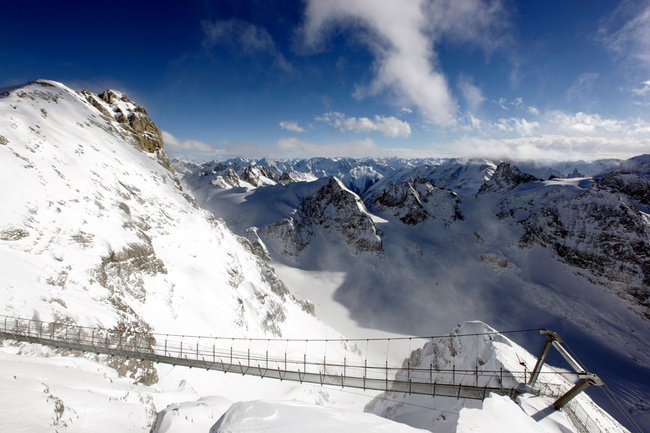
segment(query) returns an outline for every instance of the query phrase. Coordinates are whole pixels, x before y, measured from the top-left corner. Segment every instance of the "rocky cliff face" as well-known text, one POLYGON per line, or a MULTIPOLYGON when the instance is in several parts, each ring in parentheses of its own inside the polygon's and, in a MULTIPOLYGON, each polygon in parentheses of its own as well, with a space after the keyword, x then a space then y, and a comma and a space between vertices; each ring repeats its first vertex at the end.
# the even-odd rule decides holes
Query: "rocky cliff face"
POLYGON ((106 117, 116 120, 132 138, 137 146, 142 150, 149 153, 153 153, 162 149, 163 145, 162 133, 159 129, 149 117, 145 108, 136 104, 121 92, 114 90, 108 90, 98 95, 96 95, 86 90, 80 92, 86 99, 90 103, 106 117))
POLYGON ((459 208, 460 199, 452 190, 437 187, 425 178, 415 178, 396 184, 391 184, 376 197, 373 203, 372 208, 378 211, 392 214, 408 225, 416 225, 428 219, 442 221, 447 225, 458 219, 462 220, 463 216, 459 208))
POLYGON ((608 288, 630 302, 636 312, 650 320, 650 219, 634 204, 647 202, 647 180, 638 173, 622 172, 613 172, 600 179, 573 178, 555 179, 544 182, 526 183, 536 180, 531 176, 523 174, 515 167, 508 165, 500 165, 493 179, 485 183, 477 195, 496 193, 499 198, 497 215, 503 220, 510 221, 524 229, 519 246, 528 247, 536 244, 551 249, 558 260, 572 266, 577 273, 594 283, 608 288))
POLYGON ((637 305, 636 311, 650 320, 650 221, 625 196, 596 187, 574 198, 556 200, 543 206, 535 213, 521 222, 525 230, 522 240, 523 245, 537 243, 552 249, 560 260, 578 269, 580 273, 589 279, 612 290, 637 305))
POLYGON ((521 172, 517 167, 507 163, 500 163, 497 167, 491 179, 483 183, 476 194, 480 195, 491 192, 506 192, 511 190, 521 184, 532 181, 538 181, 541 180, 529 174, 521 172))
POLYGON ((303 200, 291 218, 281 223, 272 225, 266 228, 264 235, 281 240, 287 245, 283 252, 288 255, 298 255, 309 243, 318 227, 329 233, 341 236, 343 241, 351 246, 356 254, 367 252, 382 252, 382 243, 375 225, 360 198, 345 187, 339 179, 331 177, 328 182, 317 191, 303 200))

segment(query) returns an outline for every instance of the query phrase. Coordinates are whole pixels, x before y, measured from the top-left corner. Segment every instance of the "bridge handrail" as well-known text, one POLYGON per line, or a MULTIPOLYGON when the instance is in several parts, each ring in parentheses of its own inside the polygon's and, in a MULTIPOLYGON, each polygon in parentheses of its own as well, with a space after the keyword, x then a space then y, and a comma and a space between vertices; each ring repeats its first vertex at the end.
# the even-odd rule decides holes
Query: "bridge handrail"
MULTIPOLYGON (((367 353, 364 360, 359 350, 355 350, 354 342, 385 341, 389 344, 397 338, 375 339, 288 339, 194 336, 137 331, 133 328, 117 329, 98 328, 0 315, 0 337, 81 351, 136 358, 143 360, 280 379, 377 390, 477 399, 484 399, 491 393, 514 397, 520 393, 520 386, 526 382, 531 372, 526 369, 508 371, 512 378, 509 386, 505 386, 503 370, 479 369, 478 365, 473 369, 436 368, 432 365, 412 367, 410 361, 389 367, 388 360, 383 364, 369 363, 367 353), (325 343, 325 354, 317 359, 307 356, 308 343, 325 343), (333 355, 327 361, 327 347, 329 343, 343 344, 346 351, 342 360, 333 355), (284 353, 268 353, 271 342, 285 344, 287 348, 284 353), (251 342, 268 343, 265 353, 251 352, 251 342), (304 343, 304 353, 288 353, 289 343, 304 343), (238 347, 243 341, 249 347, 238 347), (357 361, 349 362, 348 355, 357 361)), ((534 371, 537 384, 533 391, 545 395, 563 398, 572 391, 560 387, 553 389, 541 378, 549 375, 565 375, 575 377, 576 373, 551 369, 542 369, 538 364, 534 371)), ((469 334, 451 334, 440 336, 398 338, 402 340, 411 340, 502 334, 497 332, 469 334)), ((581 418, 575 414, 576 402, 568 408, 577 423, 581 418)), ((590 429, 589 433, 601 433, 590 429)))

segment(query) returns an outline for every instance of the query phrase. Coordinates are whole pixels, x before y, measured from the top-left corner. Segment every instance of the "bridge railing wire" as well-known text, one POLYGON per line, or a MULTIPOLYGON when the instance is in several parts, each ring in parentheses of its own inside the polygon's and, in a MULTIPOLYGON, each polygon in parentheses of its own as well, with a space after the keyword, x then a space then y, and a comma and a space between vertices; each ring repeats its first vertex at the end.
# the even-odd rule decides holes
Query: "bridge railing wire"
MULTIPOLYGON (((278 371, 281 379, 289 373, 297 372, 300 381, 308 374, 341 378, 340 383, 344 383, 344 377, 356 378, 355 386, 365 388, 368 383, 376 389, 385 382, 385 390, 389 391, 396 387, 401 391, 411 392, 412 384, 430 384, 432 393, 436 394, 436 386, 448 385, 457 387, 459 398, 463 387, 476 390, 472 396, 485 398, 488 390, 507 392, 515 387, 518 382, 525 383, 528 371, 508 371, 518 380, 505 383, 503 370, 490 370, 477 366, 473 369, 458 369, 453 364, 444 368, 436 368, 432 365, 411 365, 411 360, 393 365, 389 363, 389 350, 411 350, 412 340, 432 341, 445 338, 450 339, 450 335, 383 339, 362 339, 316 340, 190 336, 142 332, 126 327, 109 329, 89 327, 5 316, 0 316, 0 337, 76 350, 144 359, 154 361, 250 374, 267 375, 272 371, 278 371), (383 357, 385 362, 376 362, 383 357)), ((498 335, 493 332, 467 335, 454 335, 454 337, 474 337, 482 335, 498 335)), ((555 394, 559 392, 548 389, 542 393, 555 394)))

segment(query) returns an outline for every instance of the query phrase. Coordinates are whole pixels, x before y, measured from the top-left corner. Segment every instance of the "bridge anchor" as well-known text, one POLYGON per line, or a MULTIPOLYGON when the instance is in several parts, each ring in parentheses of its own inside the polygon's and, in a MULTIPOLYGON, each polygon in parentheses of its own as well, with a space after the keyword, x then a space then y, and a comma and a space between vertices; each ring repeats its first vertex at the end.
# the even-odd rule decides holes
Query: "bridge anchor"
POLYGON ((573 388, 568 391, 554 402, 553 406, 555 410, 559 410, 575 397, 591 385, 602 386, 603 382, 597 375, 587 372, 583 368, 568 352, 562 345, 563 341, 561 337, 555 332, 550 330, 540 330, 540 334, 547 336, 546 340, 530 378, 528 385, 533 388, 536 382, 550 350, 553 346, 560 354, 571 366, 578 375, 580 379, 573 388))

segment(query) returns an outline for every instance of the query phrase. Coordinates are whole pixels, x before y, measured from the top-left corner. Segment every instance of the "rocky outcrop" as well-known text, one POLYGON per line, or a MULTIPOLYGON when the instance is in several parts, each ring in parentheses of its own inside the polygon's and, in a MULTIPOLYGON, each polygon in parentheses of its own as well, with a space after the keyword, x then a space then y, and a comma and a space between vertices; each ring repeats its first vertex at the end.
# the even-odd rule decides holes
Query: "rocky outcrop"
POLYGON ((375 198, 372 208, 378 211, 392 214, 408 225, 416 225, 428 219, 435 220, 439 219, 449 226, 453 221, 464 219, 459 208, 460 199, 452 190, 435 186, 425 178, 417 178, 394 184, 392 183, 375 198))
POLYGON ((638 306, 635 311, 650 320, 650 221, 630 201, 626 196, 609 190, 594 187, 572 198, 558 199, 544 203, 539 210, 520 222, 525 231, 521 241, 522 245, 540 244, 553 250, 558 259, 578 269, 580 274, 596 283, 608 287, 622 297, 629 299, 638 306))
POLYGON ((339 179, 332 177, 328 182, 313 194, 304 199, 294 213, 292 217, 281 223, 272 225, 266 228, 265 235, 280 240, 285 246, 283 253, 287 255, 297 255, 305 249, 315 235, 315 231, 320 228, 331 234, 338 234, 345 242, 353 247, 354 253, 358 254, 366 252, 383 252, 382 242, 377 229, 360 198, 345 187, 339 179))
POLYGON ((241 179, 255 187, 267 185, 272 185, 277 183, 276 179, 269 169, 265 167, 259 166, 252 166, 244 168, 241 179))
POLYGON ((507 163, 500 163, 497 167, 491 179, 483 183, 477 192, 477 196, 488 193, 497 192, 504 193, 510 191, 521 184, 532 181, 538 181, 542 180, 534 176, 521 172, 517 167, 507 163))
POLYGON ((596 181, 600 187, 609 189, 623 194, 645 206, 650 206, 650 179, 636 173, 627 171, 623 171, 621 172, 613 172, 596 181))
MULTIPOLYGON (((163 138, 160 130, 149 117, 145 108, 136 104, 124 94, 118 91, 112 90, 108 90, 98 95, 85 90, 80 93, 88 102, 105 116, 118 122, 134 141, 137 147, 148 153, 152 153, 162 150, 163 146, 163 138)), ((172 165, 168 163, 168 169, 172 165)))
POLYGON ((222 189, 239 188, 255 189, 262 186, 275 185, 278 181, 272 171, 266 167, 257 165, 243 166, 236 162, 225 163, 217 162, 218 163, 211 162, 199 166, 199 170, 185 173, 185 180, 192 184, 205 183, 209 183, 222 189))

